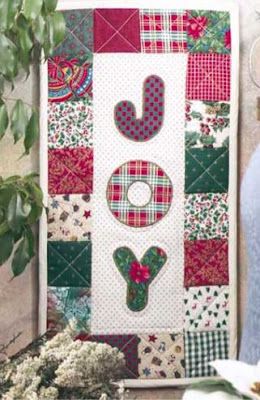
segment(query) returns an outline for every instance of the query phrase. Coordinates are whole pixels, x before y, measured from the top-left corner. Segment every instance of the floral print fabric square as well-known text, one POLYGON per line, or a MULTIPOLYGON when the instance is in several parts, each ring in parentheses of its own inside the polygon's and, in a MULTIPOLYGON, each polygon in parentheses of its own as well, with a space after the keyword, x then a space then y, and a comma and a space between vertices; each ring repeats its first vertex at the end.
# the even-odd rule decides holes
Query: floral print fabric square
POLYGON ((231 42, 230 19, 230 14, 227 12, 192 10, 188 11, 187 32, 188 48, 190 52, 203 53, 220 53, 227 54, 231 52, 231 42))
POLYGON ((55 103, 49 102, 48 107, 48 148, 63 148, 88 147, 92 147, 93 143, 93 106, 92 99, 86 97, 85 99, 76 101, 71 101, 60 103, 55 103))
POLYGON ((184 294, 185 329, 188 331, 205 331, 228 330, 229 326, 229 291, 228 286, 211 286, 209 287, 198 287, 186 288, 184 294))
POLYGON ((209 362, 213 361, 217 359, 228 359, 229 335, 227 331, 217 331, 209 332, 186 332, 185 337, 185 350, 186 372, 186 377, 190 378, 211 376, 215 376, 216 374, 215 370, 209 366, 209 362))
POLYGON ((187 49, 187 36, 186 32, 187 26, 187 15, 185 11, 171 10, 154 10, 146 9, 141 11, 140 15, 141 27, 141 50, 145 53, 160 53, 181 52, 185 52, 187 49))
POLYGON ((186 114, 185 137, 185 143, 186 147, 202 147, 207 148, 228 146, 228 142, 230 130, 230 104, 225 102, 194 101, 186 101, 186 114))
POLYGON ((92 61, 93 45, 93 10, 89 9, 84 10, 71 10, 63 11, 66 27, 65 37, 62 43, 55 48, 54 55, 58 55, 67 58, 72 58, 76 55, 81 59, 86 61, 92 61))
POLYGON ((164 334, 155 334, 139 336, 138 354, 139 360, 139 375, 141 379, 158 379, 165 378, 172 379, 185 378, 184 348, 184 339, 182 334, 170 334, 166 333, 164 334))
POLYGON ((48 153, 48 168, 49 194, 79 194, 83 193, 87 194, 91 194, 93 190, 93 153, 92 149, 80 147, 73 149, 50 149, 48 153))
POLYGON ((64 329, 70 321, 74 320, 76 324, 75 327, 78 332, 87 331, 89 330, 91 307, 91 298, 90 289, 86 288, 62 287, 48 287, 48 293, 47 298, 48 302, 47 313, 47 329, 59 332, 64 329))
POLYGON ((55 195, 49 196, 48 203, 48 240, 53 241, 75 241, 90 240, 92 227, 92 204, 90 195, 55 195))
POLYGON ((184 245, 185 249, 185 272, 184 285, 185 287, 198 286, 221 285, 228 285, 229 281, 228 252, 228 241, 223 239, 219 240, 213 239, 210 240, 185 241, 184 245))
POLYGON ((188 59, 187 84, 187 89, 186 97, 191 100, 222 101, 230 101, 230 93, 231 63, 230 55, 210 53, 209 54, 203 53, 199 53, 197 54, 189 54, 188 59))
POLYGON ((185 195, 185 217, 184 236, 185 240, 212 239, 228 238, 229 223, 228 210, 228 193, 197 193, 195 194, 189 194, 185 195))

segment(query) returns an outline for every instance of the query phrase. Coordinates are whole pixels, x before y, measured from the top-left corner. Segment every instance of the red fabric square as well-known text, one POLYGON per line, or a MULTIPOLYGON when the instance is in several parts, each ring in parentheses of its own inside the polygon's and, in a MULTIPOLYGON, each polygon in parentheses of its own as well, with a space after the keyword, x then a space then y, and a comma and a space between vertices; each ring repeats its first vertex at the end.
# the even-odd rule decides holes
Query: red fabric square
POLYGON ((226 101, 230 101, 230 94, 231 62, 230 55, 222 54, 204 54, 200 53, 198 54, 189 54, 188 61, 187 84, 187 93, 186 95, 187 99, 196 100, 219 101, 219 100, 226 101))
POLYGON ((81 147, 80 148, 70 149, 50 149, 48 152, 48 170, 49 190, 49 194, 88 194, 92 193, 93 187, 93 149, 81 147))
POLYGON ((229 285, 228 252, 228 241, 224 239, 214 239, 212 240, 205 240, 185 241, 185 280, 184 287, 199 286, 222 285, 229 285))
POLYGON ((124 378, 135 379, 139 377, 138 368, 138 346, 139 340, 136 335, 97 335, 89 336, 86 334, 80 334, 76 339, 87 341, 91 341, 96 342, 105 343, 111 346, 119 349, 125 356, 126 365, 124 373, 124 378))
POLYGON ((95 9, 94 14, 94 52, 98 53, 121 52, 132 52, 136 53, 141 51, 140 32, 140 28, 139 9, 95 9))

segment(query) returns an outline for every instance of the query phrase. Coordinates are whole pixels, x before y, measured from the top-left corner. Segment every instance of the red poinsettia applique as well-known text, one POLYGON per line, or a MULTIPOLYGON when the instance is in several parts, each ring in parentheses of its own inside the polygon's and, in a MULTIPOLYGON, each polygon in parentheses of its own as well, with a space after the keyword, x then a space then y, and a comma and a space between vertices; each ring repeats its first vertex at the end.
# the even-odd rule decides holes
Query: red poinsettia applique
POLYGON ((226 32, 224 38, 225 47, 230 50, 231 48, 231 31, 229 30, 227 31, 226 32))
POLYGON ((197 16, 199 17, 194 17, 188 21, 187 27, 188 31, 188 35, 192 37, 195 40, 200 38, 204 35, 206 28, 208 24, 208 19, 204 16, 197 16))
POLYGON ((145 265, 143 265, 136 261, 131 262, 131 266, 129 272, 130 279, 134 282, 138 284, 147 282, 150 278, 150 276, 151 276, 149 267, 145 265))

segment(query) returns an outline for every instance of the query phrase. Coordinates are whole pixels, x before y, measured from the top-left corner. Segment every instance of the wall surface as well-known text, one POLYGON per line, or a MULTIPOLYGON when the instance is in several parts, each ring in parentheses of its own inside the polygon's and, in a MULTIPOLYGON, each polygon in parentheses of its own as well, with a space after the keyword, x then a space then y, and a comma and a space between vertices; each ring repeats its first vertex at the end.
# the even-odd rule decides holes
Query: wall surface
MULTIPOLYGON (((9 341, 15 334, 22 332, 20 338, 9 348, 12 354, 30 342, 37 334, 38 281, 37 260, 35 259, 22 276, 12 280, 9 263, 0 268, 0 345, 9 341)), ((250 79, 248 69, 248 62, 250 47, 254 39, 260 35, 260 21, 255 14, 255 2, 251 0, 239 0, 241 11, 241 65, 240 88, 240 111, 239 144, 239 183, 240 183, 250 157, 255 147, 260 141, 260 123, 256 121, 256 97, 260 95, 260 90, 255 87, 250 79)), ((18 173, 23 174, 33 170, 38 171, 38 150, 36 145, 29 157, 18 160, 23 151, 22 144, 13 145, 11 135, 7 134, 0 144, 0 175, 7 176, 18 173)), ((239 310, 239 326, 240 332, 244 317, 246 293, 246 276, 247 266, 245 245, 241 229, 239 229, 239 260, 238 264, 239 310)), ((7 97, 20 97, 29 103, 37 102, 38 93, 38 78, 36 72, 25 82, 19 83, 14 93, 6 93, 7 97)), ((10 101, 10 106, 14 103, 10 101)))

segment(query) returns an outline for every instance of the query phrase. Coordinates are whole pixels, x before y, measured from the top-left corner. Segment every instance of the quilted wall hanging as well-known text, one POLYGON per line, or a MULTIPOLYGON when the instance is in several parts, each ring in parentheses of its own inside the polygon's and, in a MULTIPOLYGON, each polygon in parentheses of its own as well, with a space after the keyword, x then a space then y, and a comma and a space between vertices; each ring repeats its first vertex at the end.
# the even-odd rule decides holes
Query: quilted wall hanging
POLYGON ((236 143, 238 87, 238 10, 234 1, 160 1, 160 7, 149 8, 147 1, 64 1, 58 3, 66 21, 66 38, 55 50, 54 54, 42 68, 41 77, 41 181, 49 214, 42 219, 40 234, 40 332, 48 328, 58 332, 72 319, 76 319, 79 339, 104 342, 119 348, 126 357, 125 380, 127 386, 176 385, 215 375, 208 362, 216 358, 234 358, 236 354, 236 174, 237 164, 236 143))

